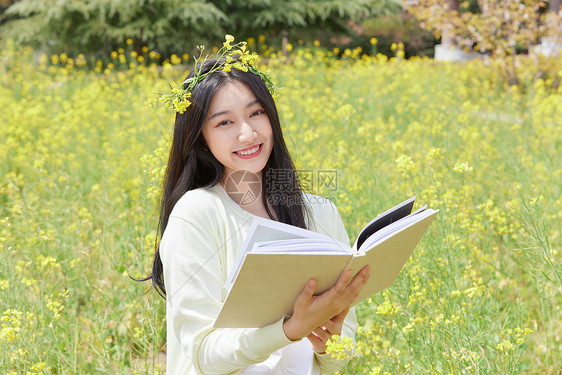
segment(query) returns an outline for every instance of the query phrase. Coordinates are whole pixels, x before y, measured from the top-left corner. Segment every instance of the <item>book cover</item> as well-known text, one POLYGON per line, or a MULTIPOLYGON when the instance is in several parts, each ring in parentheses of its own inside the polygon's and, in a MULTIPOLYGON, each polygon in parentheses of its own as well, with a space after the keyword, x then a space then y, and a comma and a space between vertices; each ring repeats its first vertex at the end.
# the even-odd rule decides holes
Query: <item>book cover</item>
POLYGON ((431 209, 421 209, 410 215, 415 197, 411 198, 374 219, 361 231, 353 248, 320 234, 285 224, 256 217, 225 287, 230 289, 225 302, 215 322, 214 328, 246 328, 261 327, 275 322, 284 316, 292 315, 293 303, 309 278, 315 278, 318 284, 317 290, 318 294, 332 287, 341 273, 347 269, 352 269, 354 275, 369 263, 371 276, 355 302, 356 304, 391 285, 405 264, 438 212, 431 209))

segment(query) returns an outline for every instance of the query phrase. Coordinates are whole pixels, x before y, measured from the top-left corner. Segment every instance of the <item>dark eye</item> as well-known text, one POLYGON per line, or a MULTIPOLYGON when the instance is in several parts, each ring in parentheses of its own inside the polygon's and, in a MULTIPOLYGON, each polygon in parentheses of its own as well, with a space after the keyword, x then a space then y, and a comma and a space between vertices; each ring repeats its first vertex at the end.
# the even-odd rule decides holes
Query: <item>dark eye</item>
POLYGON ((228 120, 224 120, 217 124, 217 126, 225 126, 230 124, 231 122, 228 120))
POLYGON ((254 111, 251 116, 257 116, 262 114, 266 112, 262 109, 257 109, 259 110, 254 111))

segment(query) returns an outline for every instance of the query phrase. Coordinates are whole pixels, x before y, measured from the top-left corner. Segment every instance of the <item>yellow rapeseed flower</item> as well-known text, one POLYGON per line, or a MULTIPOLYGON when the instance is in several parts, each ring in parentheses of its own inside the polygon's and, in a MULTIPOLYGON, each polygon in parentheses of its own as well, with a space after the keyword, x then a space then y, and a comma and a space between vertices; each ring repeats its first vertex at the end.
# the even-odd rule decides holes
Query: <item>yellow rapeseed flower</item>
POLYGON ((454 167, 453 168, 454 171, 460 174, 463 174, 468 173, 473 171, 473 169, 468 162, 464 161, 457 161, 454 167))
POLYGON ((515 349, 514 345, 509 341, 508 340, 504 340, 497 344, 496 346, 496 350, 497 350, 501 353, 507 356, 515 349))
POLYGON ((45 362, 40 362, 33 365, 30 370, 36 372, 40 372, 44 370, 47 365, 47 363, 45 362))
POLYGON ((389 300, 385 300, 385 301, 378 305, 376 309, 376 313, 380 315, 389 315, 391 316, 395 314, 399 311, 401 310, 401 308, 398 304, 394 302, 390 302, 389 300))
POLYGON ((326 354, 330 354, 332 358, 335 358, 341 360, 351 360, 353 356, 354 346, 353 339, 345 336, 333 335, 326 343, 326 354))
POLYGON ((405 154, 401 154, 395 161, 398 171, 402 173, 403 176, 409 175, 407 174, 415 169, 415 164, 411 156, 405 154))

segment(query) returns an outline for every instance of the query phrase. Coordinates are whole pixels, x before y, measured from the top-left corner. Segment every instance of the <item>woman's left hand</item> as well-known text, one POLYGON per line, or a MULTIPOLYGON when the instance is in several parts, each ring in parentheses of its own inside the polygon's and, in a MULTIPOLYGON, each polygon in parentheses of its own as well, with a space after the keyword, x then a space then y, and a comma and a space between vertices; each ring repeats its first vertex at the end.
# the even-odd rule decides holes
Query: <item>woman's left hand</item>
POLYGON ((317 327, 314 331, 307 336, 307 339, 311 342, 314 352, 321 354, 325 353, 326 349, 326 344, 327 340, 331 339, 333 335, 341 335, 343 323, 348 313, 349 309, 346 309, 326 322, 321 326, 317 327))

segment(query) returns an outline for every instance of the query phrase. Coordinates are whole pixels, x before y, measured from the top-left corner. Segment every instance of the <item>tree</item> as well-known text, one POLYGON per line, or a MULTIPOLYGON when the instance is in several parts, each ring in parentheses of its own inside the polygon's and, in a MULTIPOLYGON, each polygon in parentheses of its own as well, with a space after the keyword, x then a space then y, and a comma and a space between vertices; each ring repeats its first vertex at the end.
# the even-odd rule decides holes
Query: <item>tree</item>
MULTIPOLYGON (((456 45, 454 32, 452 30, 452 24, 446 24, 442 31, 442 44, 447 46, 452 45, 456 45)), ((444 4, 444 8, 445 12, 458 12, 459 8, 459 0, 446 0, 444 4)))
POLYGON ((349 0, 345 2, 334 0, 149 0, 131 1, 127 0, 20 0, 8 8, 2 16, 3 23, 0 27, 0 39, 12 38, 18 44, 26 44, 56 52, 107 52, 124 43, 126 39, 133 39, 135 47, 146 45, 151 48, 157 48, 164 54, 194 50, 196 44, 207 44, 222 40, 226 33, 234 34, 238 39, 262 33, 272 35, 284 34, 297 36, 305 30, 318 29, 344 32, 346 21, 375 14, 389 6, 396 6, 399 0, 349 0))
POLYGON ((502 61, 509 82, 513 84, 518 83, 515 67, 515 55, 520 52, 527 51, 538 42, 541 36, 545 36, 560 32, 561 19, 559 14, 552 12, 546 12, 547 2, 540 0, 476 0, 477 9, 471 8, 471 1, 464 1, 460 3, 456 0, 404 0, 404 4, 421 22, 422 27, 432 30, 439 35, 445 29, 448 42, 465 48, 487 54, 502 61), (548 18, 544 13, 549 13, 548 18), (455 8, 458 3, 459 7, 455 8))
MULTIPOLYGON (((437 34, 441 34, 444 44, 455 44, 484 53, 495 55, 514 55, 519 50, 525 50, 538 41, 539 37, 557 31, 550 27, 546 27, 544 14, 548 3, 541 0, 515 0, 511 1, 499 0, 477 0, 475 10, 470 1, 446 0, 404 0, 403 2, 407 9, 420 19, 422 27, 432 30, 437 34)), ((551 9, 556 7, 557 0, 550 3, 551 9)))
POLYGON ((6 21, 0 29, 0 38, 5 39, 9 38, 20 44, 26 44, 56 52, 93 52, 110 50, 121 44, 128 38, 132 38, 139 44, 151 44, 153 48, 157 45, 164 49, 170 49, 179 44, 180 49, 186 40, 206 34, 203 42, 214 36, 220 36, 220 27, 209 28, 204 25, 221 25, 227 22, 227 16, 213 5, 202 0, 140 0, 132 2, 127 0, 67 0, 63 1, 49 0, 20 0, 7 9, 3 17, 6 21), (198 30, 199 25, 205 29, 204 33, 198 30))

